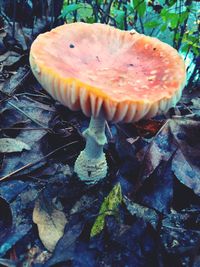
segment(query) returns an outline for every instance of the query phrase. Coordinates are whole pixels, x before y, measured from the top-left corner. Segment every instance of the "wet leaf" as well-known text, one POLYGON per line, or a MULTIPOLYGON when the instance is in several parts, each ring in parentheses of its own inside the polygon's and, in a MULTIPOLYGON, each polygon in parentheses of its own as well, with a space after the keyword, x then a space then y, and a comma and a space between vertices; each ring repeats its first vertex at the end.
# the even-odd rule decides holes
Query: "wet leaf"
POLYGON ((172 169, 174 173, 181 183, 193 190, 196 195, 200 196, 200 175, 199 177, 200 169, 200 160, 199 156, 200 146, 200 137, 199 133, 200 129, 200 121, 198 117, 190 118, 186 118, 182 117, 170 122, 171 132, 173 133, 174 139, 177 145, 177 150, 173 158, 172 163, 172 169))
POLYGON ((31 149, 30 146, 19 140, 10 138, 1 138, 0 141, 0 152, 2 153, 6 153, 21 152, 23 150, 29 150, 31 149))
POLYGON ((141 136, 148 138, 155 136, 160 129, 163 125, 164 124, 164 120, 155 120, 151 119, 149 120, 142 120, 138 122, 134 123, 134 127, 136 127, 138 135, 141 136))
POLYGON ((122 200, 122 195, 120 183, 117 183, 113 188, 109 194, 104 200, 101 206, 99 213, 100 214, 96 219, 94 224, 91 230, 90 236, 93 237, 100 233, 103 229, 104 227, 105 217, 108 215, 116 215, 118 210, 118 206, 121 204, 122 200))
POLYGON ((93 205, 94 205, 97 200, 94 196, 83 195, 74 205, 70 211, 70 215, 72 215, 78 213, 85 212, 83 211, 87 212, 87 208, 88 209, 93 205))
POLYGON ((99 256, 99 263, 103 261, 108 266, 159 266, 155 255, 159 254, 159 248, 156 247, 155 240, 155 233, 153 229, 146 223, 140 219, 136 219, 132 220, 131 224, 125 224, 121 222, 117 223, 116 219, 112 216, 106 217, 106 222, 104 234, 106 236, 105 240, 105 244, 102 251, 100 251, 99 256), (109 248, 107 248, 107 244, 109 244, 109 248))
MULTIPOLYGON (((45 267, 48 267, 53 266, 58 263, 64 262, 68 262, 68 261, 76 258, 75 250, 76 244, 76 242, 83 230, 84 223, 83 222, 79 217, 72 217, 68 224, 67 224, 65 228, 65 232, 62 238, 59 240, 52 256, 49 260, 45 265, 45 267)), ((82 257, 82 262, 84 262, 84 260, 82 257)))
POLYGON ((157 134, 152 140, 142 160, 143 160, 143 164, 142 168, 141 179, 143 181, 150 176, 161 163, 161 162, 165 161, 166 162, 171 158, 173 154, 176 150, 176 146, 173 142, 173 135, 171 134, 170 127, 170 120, 168 120, 157 134))
POLYGON ((156 230, 159 221, 159 217, 155 210, 143 206, 138 204, 131 201, 126 197, 124 197, 123 200, 128 210, 131 214, 131 215, 135 216, 140 219, 142 219, 145 221, 143 222, 150 223, 156 230))
POLYGON ((200 110, 200 97, 197 97, 191 100, 192 104, 192 108, 194 108, 196 110, 200 110))
POLYGON ((200 214, 199 208, 193 208, 183 210, 179 213, 170 214, 163 219, 161 227, 160 236, 163 245, 168 254, 168 263, 167 261, 168 266, 172 266, 176 262, 175 266, 190 266, 182 263, 186 260, 184 256, 190 257, 190 260, 194 258, 198 251, 200 247, 200 214))
POLYGON ((30 69, 27 67, 20 67, 16 73, 17 74, 12 75, 4 84, 2 91, 10 95, 14 93, 17 89, 19 89, 28 78, 30 75, 30 69))
MULTIPOLYGON (((11 249, 21 243, 23 239, 31 233, 32 225, 30 210, 32 210, 34 201, 38 194, 34 184, 30 182, 14 181, 5 182, 1 183, 0 192, 0 196, 6 200, 9 204, 11 211, 12 217, 11 224, 7 221, 6 228, 2 228, 4 234, 0 236, 0 257, 2 257, 11 249)), ((2 216, 4 213, 5 218, 6 213, 3 211, 2 216)))
POLYGON ((57 209, 53 206, 53 203, 48 203, 48 201, 43 199, 43 203, 41 203, 41 199, 40 198, 35 202, 35 207, 33 213, 33 222, 37 224, 40 238, 43 244, 49 251, 53 251, 59 239, 63 236, 64 232, 65 224, 66 226, 67 220, 65 214, 61 211, 57 209))
POLYGON ((148 207, 150 207, 162 213, 169 213, 173 197, 174 189, 174 177, 173 173, 171 169, 171 162, 170 160, 166 162, 164 161, 159 164, 159 165, 149 177, 145 180, 140 189, 137 193, 136 195, 136 199, 139 203, 148 207))
MULTIPOLYGON (((200 137, 199 133, 200 129, 200 120, 198 116, 188 117, 180 116, 168 120, 157 134, 152 140, 149 147, 144 154, 140 180, 141 186, 145 180, 150 177, 153 179, 158 168, 162 169, 161 165, 165 164, 171 160, 171 169, 176 176, 180 181, 182 183, 194 191, 198 195, 200 195, 200 177, 199 179, 200 167, 199 153, 200 145, 200 137)), ((158 177, 158 181, 164 179, 164 173, 161 171, 158 177)), ((167 178, 163 185, 167 185, 169 180, 167 178)), ((169 170, 169 167, 165 171, 169 170)))
POLYGON ((11 267, 17 267, 18 266, 18 262, 16 261, 6 259, 0 258, 0 263, 2 266, 11 267))

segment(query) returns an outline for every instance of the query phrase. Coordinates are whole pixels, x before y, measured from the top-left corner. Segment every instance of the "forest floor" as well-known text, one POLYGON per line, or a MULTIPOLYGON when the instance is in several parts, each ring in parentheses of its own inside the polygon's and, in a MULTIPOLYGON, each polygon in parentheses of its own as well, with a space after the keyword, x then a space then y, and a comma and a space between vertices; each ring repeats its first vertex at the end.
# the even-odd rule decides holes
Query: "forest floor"
POLYGON ((200 267, 200 96, 200 91, 196 88, 185 90, 180 102, 166 114, 132 124, 109 124, 106 130, 108 141, 105 151, 109 167, 108 177, 97 185, 86 185, 80 182, 73 172, 74 162, 80 152, 84 148, 85 142, 81 132, 88 126, 89 120, 80 112, 73 112, 53 100, 42 88, 32 75, 28 61, 29 51, 26 47, 27 37, 16 30, 14 41, 10 32, 0 31, 1 42, 0 69, 0 211, 0 266, 80 266, 91 267, 95 266, 174 267, 184 266, 189 267, 200 267))

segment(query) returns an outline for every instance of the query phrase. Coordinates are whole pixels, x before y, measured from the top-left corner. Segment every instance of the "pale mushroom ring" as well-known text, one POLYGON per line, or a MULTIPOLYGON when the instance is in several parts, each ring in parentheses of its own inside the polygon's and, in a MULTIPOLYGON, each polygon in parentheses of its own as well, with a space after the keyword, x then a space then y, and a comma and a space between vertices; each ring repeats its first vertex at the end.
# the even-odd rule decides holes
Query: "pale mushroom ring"
POLYGON ((66 106, 73 110, 82 110, 86 116, 98 117, 100 113, 104 115, 105 119, 109 121, 119 121, 130 122, 145 118, 151 117, 159 113, 165 112, 179 101, 186 78, 186 74, 184 61, 175 49, 155 38, 150 37, 131 31, 123 31, 107 25, 99 24, 89 24, 79 23, 66 24, 56 28, 49 32, 39 35, 32 45, 30 55, 30 63, 34 74, 43 87, 57 100, 66 106))

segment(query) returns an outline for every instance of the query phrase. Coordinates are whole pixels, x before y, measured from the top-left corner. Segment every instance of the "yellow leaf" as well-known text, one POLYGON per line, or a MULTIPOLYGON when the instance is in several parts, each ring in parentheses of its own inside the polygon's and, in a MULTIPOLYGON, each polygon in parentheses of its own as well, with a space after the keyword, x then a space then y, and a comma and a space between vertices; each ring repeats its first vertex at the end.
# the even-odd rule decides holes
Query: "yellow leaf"
POLYGON ((44 207, 44 203, 40 203, 39 199, 38 199, 35 204, 35 205, 33 213, 33 219, 34 223, 36 223, 38 228, 39 236, 43 244, 48 250, 52 252, 54 249, 59 239, 63 236, 64 232, 64 229, 67 222, 67 220, 64 213, 61 211, 55 208, 52 203, 51 212, 46 212, 48 211, 42 207, 44 207))
POLYGON ((99 213, 99 215, 96 220, 91 230, 90 237, 93 237, 98 234, 102 231, 104 227, 105 217, 108 215, 113 215, 117 216, 118 209, 119 205, 122 201, 122 195, 120 183, 117 183, 109 194, 104 200, 101 206, 99 213))

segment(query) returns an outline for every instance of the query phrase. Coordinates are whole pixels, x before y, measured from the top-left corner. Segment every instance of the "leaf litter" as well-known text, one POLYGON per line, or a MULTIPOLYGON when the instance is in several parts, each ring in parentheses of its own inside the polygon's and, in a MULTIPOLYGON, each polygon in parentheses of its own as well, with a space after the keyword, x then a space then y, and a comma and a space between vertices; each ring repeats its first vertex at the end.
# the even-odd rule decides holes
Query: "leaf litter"
POLYGON ((27 27, 22 35, 18 24, 14 41, 9 32, 1 33, 4 47, 0 56, 1 67, 0 86, 0 204, 1 211, 0 222, 0 264, 7 266, 16 266, 20 263, 29 266, 141 266, 198 266, 200 246, 199 212, 200 206, 200 116, 199 95, 192 99, 184 96, 176 108, 170 110, 168 114, 133 124, 108 124, 107 131, 108 143, 105 150, 109 164, 109 173, 106 181, 94 186, 88 186, 81 183, 73 173, 73 164, 80 151, 84 146, 84 140, 81 134, 90 121, 79 112, 72 112, 53 100, 34 79, 30 71, 28 60, 28 53, 30 38, 30 31, 27 27))

